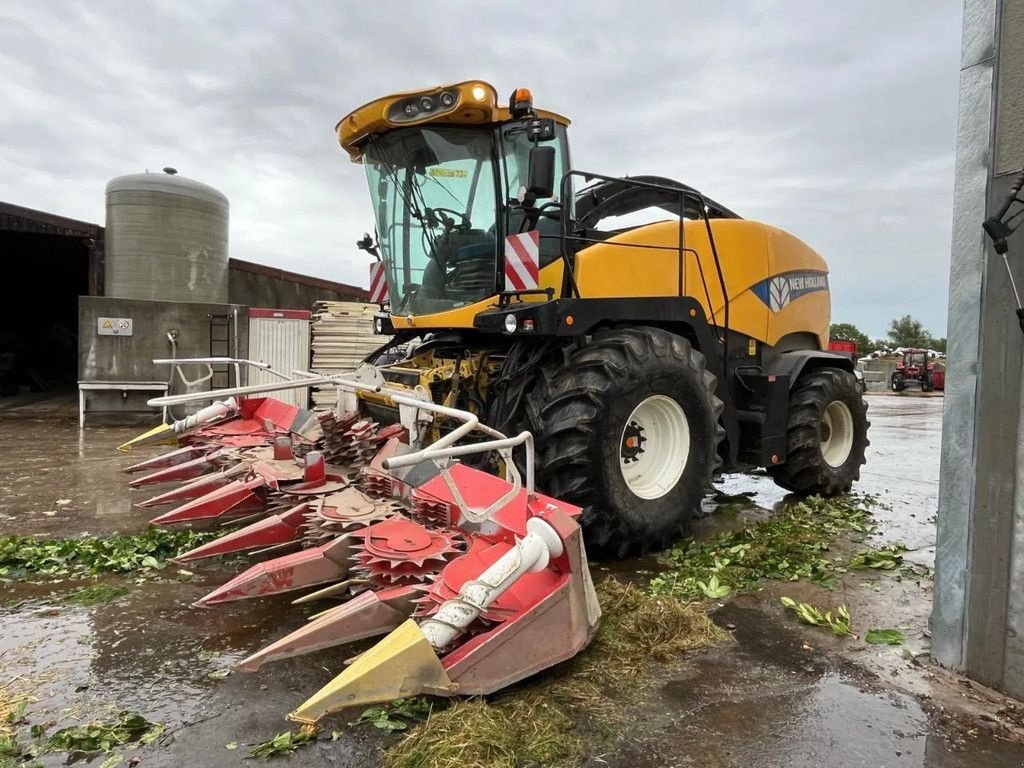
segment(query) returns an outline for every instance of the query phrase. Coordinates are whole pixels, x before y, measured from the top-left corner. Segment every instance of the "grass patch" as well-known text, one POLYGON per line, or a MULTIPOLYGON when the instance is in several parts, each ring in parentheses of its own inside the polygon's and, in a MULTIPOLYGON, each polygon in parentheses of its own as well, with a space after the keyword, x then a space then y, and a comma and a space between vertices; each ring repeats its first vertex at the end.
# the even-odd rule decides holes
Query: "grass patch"
POLYGON ((672 597, 650 595, 637 587, 608 579, 596 584, 603 612, 602 623, 589 647, 572 660, 536 680, 495 695, 490 699, 460 700, 445 708, 438 704, 425 722, 415 727, 403 740, 385 752, 382 764, 385 768, 522 768, 529 766, 564 766, 577 764, 584 754, 584 738, 599 738, 610 733, 623 702, 635 698, 653 676, 652 663, 672 661, 685 651, 715 644, 726 635, 709 620, 701 606, 685 604, 672 597))
POLYGON ((159 570, 166 566, 167 559, 217 537, 220 532, 200 532, 189 530, 169 530, 151 527, 141 534, 131 535, 117 533, 106 536, 91 536, 45 539, 22 536, 0 536, 0 579, 10 581, 31 574, 47 576, 93 576, 105 573, 126 573, 144 570, 159 570))
POLYGON ((521 766, 556 766, 565 764, 582 753, 581 737, 573 733, 575 722, 562 707, 511 695, 495 705, 479 699, 460 702, 433 715, 401 742, 386 753, 382 765, 386 768, 517 768, 521 766))
POLYGON ((683 541, 664 555, 670 568, 651 581, 651 591, 655 594, 672 595, 683 599, 720 598, 734 592, 754 589, 766 580, 794 581, 804 579, 832 588, 837 574, 845 572, 845 566, 828 557, 832 541, 841 534, 868 534, 875 529, 869 509, 877 503, 869 497, 845 496, 827 499, 811 497, 783 505, 771 519, 721 534, 705 542, 683 541))

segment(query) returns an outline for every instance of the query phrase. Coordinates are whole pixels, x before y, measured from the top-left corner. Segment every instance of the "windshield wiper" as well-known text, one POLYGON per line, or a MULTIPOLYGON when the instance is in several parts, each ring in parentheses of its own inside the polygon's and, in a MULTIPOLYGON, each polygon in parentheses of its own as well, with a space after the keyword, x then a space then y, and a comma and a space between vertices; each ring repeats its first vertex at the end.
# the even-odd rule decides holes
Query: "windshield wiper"
POLYGON ((444 185, 444 184, 434 177, 428 174, 427 177, 429 179, 439 186, 460 206, 462 205, 462 201, 444 185))
MULTIPOLYGON (((397 166, 388 156, 387 152, 378 137, 371 135, 370 144, 376 150, 385 173, 389 176, 410 215, 421 224, 424 235, 427 239, 431 252, 435 252, 435 239, 427 224, 427 218, 422 210, 416 202, 416 194, 419 190, 415 184, 411 184, 412 190, 411 194, 407 189, 404 184, 399 178, 397 171, 397 166)), ((410 254, 404 254, 404 258, 408 261, 410 254)), ((422 202, 422 193, 419 194, 422 202)))

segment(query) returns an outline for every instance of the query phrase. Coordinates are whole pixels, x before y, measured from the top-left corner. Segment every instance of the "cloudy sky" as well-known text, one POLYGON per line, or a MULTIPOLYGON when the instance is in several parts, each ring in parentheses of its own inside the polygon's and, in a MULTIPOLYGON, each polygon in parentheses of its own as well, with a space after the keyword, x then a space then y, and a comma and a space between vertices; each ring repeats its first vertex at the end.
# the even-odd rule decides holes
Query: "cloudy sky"
POLYGON ((831 264, 834 320, 855 322, 871 335, 882 335, 895 315, 912 313, 937 335, 945 335, 961 3, 951 0, 858 0, 851 3, 656 1, 508 3, 471 0, 419 3, 378 0, 365 3, 279 2, 5 0, 0 6, 0 200, 102 223, 104 184, 113 176, 170 165, 223 191, 231 201, 231 256, 346 282, 367 284, 367 259, 352 244, 372 223, 361 167, 350 164, 336 142, 332 126, 348 110, 386 93, 475 78, 490 80, 502 95, 521 85, 531 87, 537 104, 571 116, 574 167, 613 174, 655 173, 686 181, 743 215, 787 228, 821 252, 831 264))

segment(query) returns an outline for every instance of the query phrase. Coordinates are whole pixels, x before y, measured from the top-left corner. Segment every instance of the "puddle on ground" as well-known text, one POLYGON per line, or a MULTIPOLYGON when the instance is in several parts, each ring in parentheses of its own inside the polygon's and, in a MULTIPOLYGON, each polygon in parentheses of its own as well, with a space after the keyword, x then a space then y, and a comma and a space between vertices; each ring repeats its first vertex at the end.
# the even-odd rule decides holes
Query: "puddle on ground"
MULTIPOLYGON (((216 676, 254 651, 301 625, 320 606, 294 607, 286 597, 221 606, 216 610, 191 608, 191 603, 232 574, 216 569, 194 582, 144 583, 112 602, 86 608, 60 603, 58 591, 70 591, 73 583, 0 585, 0 683, 18 678, 28 683, 33 698, 25 714, 31 724, 49 723, 49 730, 92 720, 113 718, 119 710, 128 710, 169 726, 171 743, 142 748, 148 754, 145 765, 237 765, 246 752, 231 753, 222 746, 230 741, 253 744, 290 728, 284 716, 341 670, 352 648, 271 664, 256 674, 234 673, 224 679, 216 676)), ((323 758, 335 765, 353 764, 371 748, 374 735, 354 733, 350 743, 331 744, 323 758)), ((58 764, 64 757, 45 756, 44 765, 58 764)), ((110 579, 109 583, 132 583, 110 579)), ((323 751, 318 744, 312 754, 323 751)))
POLYGON ((648 768, 672 766, 710 768, 800 768, 876 766, 891 768, 1008 768, 1024 765, 1024 746, 996 740, 986 736, 968 737, 961 747, 951 747, 940 727, 931 721, 914 698, 882 689, 879 681, 850 664, 805 647, 800 635, 754 608, 742 608, 730 603, 715 614, 716 623, 731 628, 737 644, 697 656, 679 673, 663 685, 640 736, 629 739, 618 751, 602 756, 603 764, 648 768))

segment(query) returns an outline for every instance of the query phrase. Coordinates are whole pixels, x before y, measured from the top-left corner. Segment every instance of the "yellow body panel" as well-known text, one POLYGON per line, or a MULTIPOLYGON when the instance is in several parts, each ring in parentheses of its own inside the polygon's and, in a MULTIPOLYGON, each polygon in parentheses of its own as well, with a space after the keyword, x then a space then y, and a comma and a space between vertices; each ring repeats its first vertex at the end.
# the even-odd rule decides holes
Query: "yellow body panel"
MULTIPOLYGON (((711 225, 730 303, 729 328, 773 346, 785 335, 803 331, 817 337, 819 348, 827 346, 830 298, 827 289, 801 295, 775 313, 752 289, 771 277, 793 272, 828 273, 825 261, 802 241, 782 230, 754 221, 739 219, 712 219, 711 225)), ((679 295, 679 223, 674 220, 639 227, 582 250, 576 256, 575 276, 582 297, 651 297, 679 295), (667 246, 666 251, 642 246, 667 246)), ((704 221, 685 221, 684 242, 683 293, 699 300, 708 318, 724 325, 724 301, 704 221)))
MULTIPOLYGON (((490 297, 481 301, 441 313, 415 316, 407 315, 392 315, 392 322, 395 329, 432 328, 473 328, 474 317, 481 312, 497 306, 497 297, 490 297)), ((564 268, 564 263, 560 259, 540 269, 538 276, 539 289, 552 288, 557 299, 560 295, 564 268)), ((523 297, 523 301, 532 302, 547 300, 543 295, 529 295, 523 297)))
MULTIPOLYGON (((370 102, 354 110, 340 120, 336 126, 340 144, 355 162, 360 162, 363 153, 358 145, 367 135, 384 132, 391 129, 431 123, 450 124, 494 124, 506 122, 513 118, 508 107, 500 106, 496 88, 480 79, 461 83, 393 94, 370 102), (441 114, 427 113, 415 119, 397 122, 388 119, 387 113, 392 104, 412 96, 435 94, 443 90, 456 91, 459 95, 457 106, 453 111, 441 114), (476 99, 473 94, 475 88, 483 89, 483 99, 476 99)), ((536 110, 537 116, 555 119, 558 123, 568 126, 570 121, 562 115, 543 110, 536 110)))

